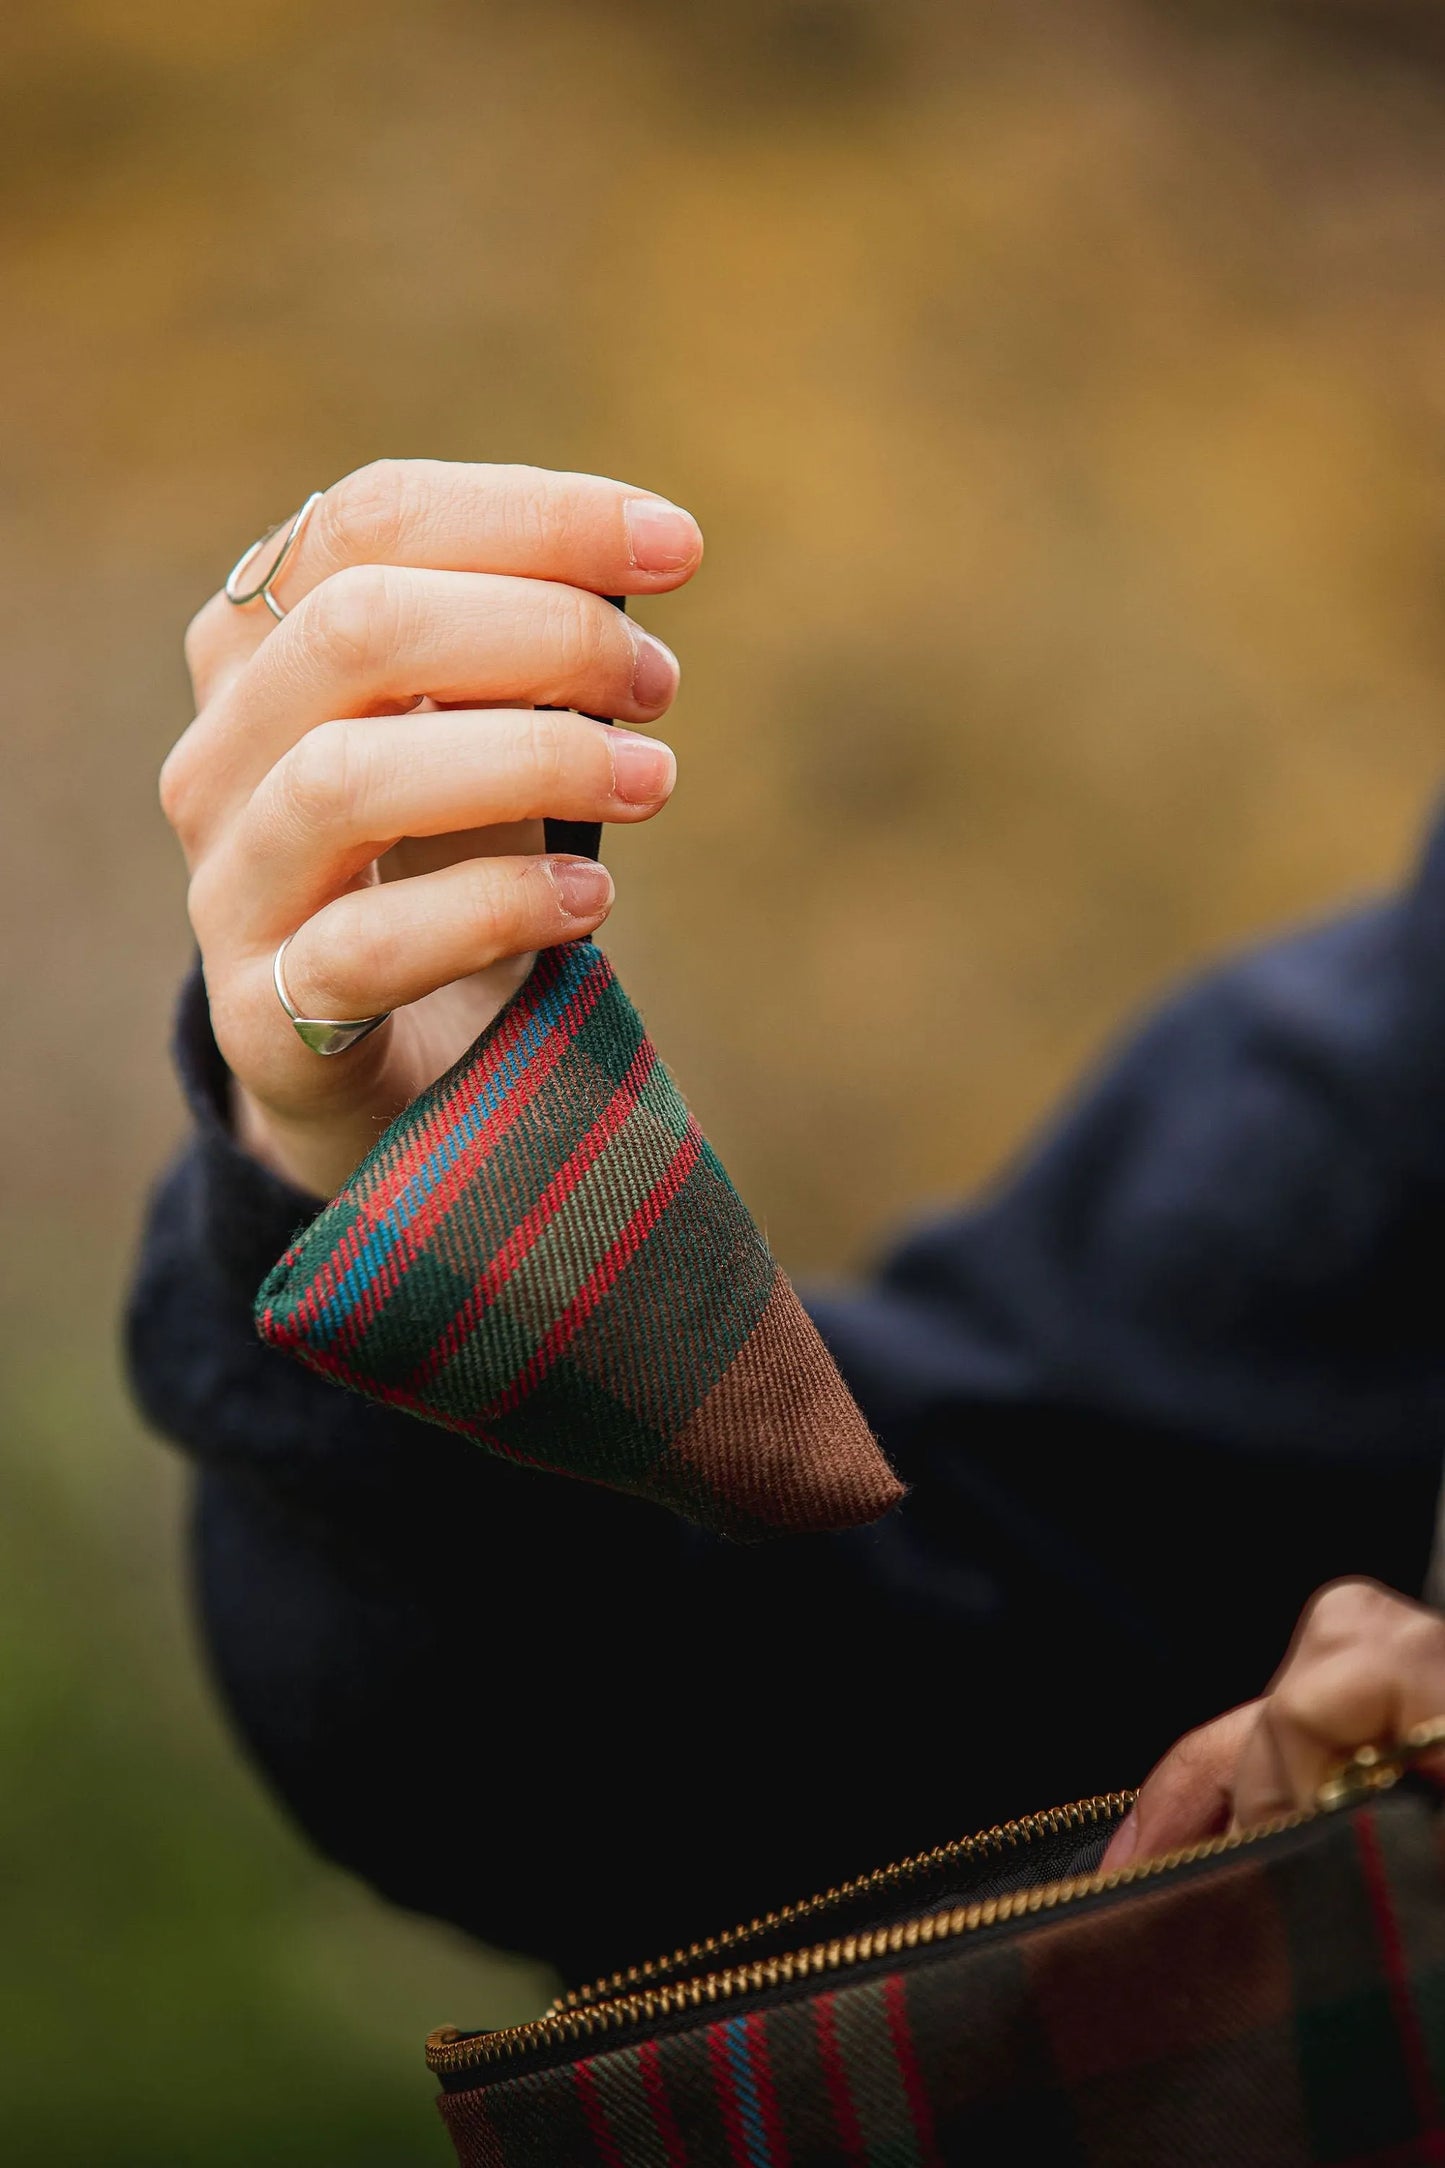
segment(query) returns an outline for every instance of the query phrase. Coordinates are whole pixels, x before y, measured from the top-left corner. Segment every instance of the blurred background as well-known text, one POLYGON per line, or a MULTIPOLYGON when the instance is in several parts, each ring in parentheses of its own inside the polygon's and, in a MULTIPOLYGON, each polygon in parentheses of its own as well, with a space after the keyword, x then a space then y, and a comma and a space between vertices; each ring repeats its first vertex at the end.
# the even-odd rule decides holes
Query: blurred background
POLYGON ((115 1328, 143 1187, 180 1131, 164 1050, 169 1001, 188 954, 180 862, 155 807, 155 769, 188 718, 179 633, 245 541, 316 486, 379 453, 532 460, 623 475, 687 503, 709 534, 696 589, 643 613, 682 653, 681 790, 664 822, 608 846, 622 891, 607 942, 736 1178, 795 1271, 849 1270, 903 1217, 988 1178, 1143 999, 1230 944, 1398 877, 1445 765, 1445 12, 1428 0, 1137 0, 345 0, 56 0, 0 12, 0 587, 6 703, 0 793, 4 1273, 0 1365, 0 2151, 17 2164, 441 2163, 419 2044, 434 2022, 501 2023, 539 2008, 546 1979, 385 1909, 304 1851, 240 1761, 205 1690, 185 1614, 182 1475, 126 1407, 115 1328))

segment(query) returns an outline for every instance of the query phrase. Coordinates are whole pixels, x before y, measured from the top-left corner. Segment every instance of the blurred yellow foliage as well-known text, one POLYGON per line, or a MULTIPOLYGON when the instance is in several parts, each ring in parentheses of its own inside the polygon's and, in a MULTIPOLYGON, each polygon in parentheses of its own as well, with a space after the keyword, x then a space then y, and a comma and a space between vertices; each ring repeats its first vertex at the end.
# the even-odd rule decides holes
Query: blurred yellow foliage
POLYGON ((695 507, 712 545, 697 591, 655 612, 688 669, 676 723, 684 787, 660 830, 613 844, 624 893, 611 941, 701 1109, 794 1264, 851 1259, 899 1212, 973 1182, 998 1163, 1121 1016, 1181 966, 1400 869, 1437 776, 1445 202, 1441 58, 1426 9, 771 5, 259 5, 240 12, 81 1, 4 25, 6 521, 11 763, 3 817, 8 901, 33 936, 7 953, 7 1112, 32 1138, 12 1208, 123 1211, 175 1122, 159 1052, 166 995, 184 952, 178 874, 151 801, 154 766, 185 717, 177 632, 242 539, 314 484, 379 451, 524 457, 635 475, 695 507))

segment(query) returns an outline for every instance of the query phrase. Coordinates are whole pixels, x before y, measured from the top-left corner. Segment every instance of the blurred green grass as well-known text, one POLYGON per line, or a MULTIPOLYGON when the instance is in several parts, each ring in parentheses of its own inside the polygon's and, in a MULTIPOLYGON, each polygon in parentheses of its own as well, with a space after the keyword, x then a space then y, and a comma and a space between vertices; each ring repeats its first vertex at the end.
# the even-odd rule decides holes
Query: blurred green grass
POLYGON ((187 1655, 180 1585, 182 1486, 139 1437, 111 1362, 42 1343, 9 1364, 0 1403, 0 1432, 10 1445, 0 1469, 0 2158, 58 2168, 332 2162, 389 2168, 449 2158, 419 2050, 435 2022, 506 2023, 535 2013, 551 1990, 541 1969, 471 1951, 447 1931, 385 1911, 342 1875, 316 1864, 243 1768, 187 1655), (128 1468, 125 1486, 93 1480, 100 1443, 128 1468))

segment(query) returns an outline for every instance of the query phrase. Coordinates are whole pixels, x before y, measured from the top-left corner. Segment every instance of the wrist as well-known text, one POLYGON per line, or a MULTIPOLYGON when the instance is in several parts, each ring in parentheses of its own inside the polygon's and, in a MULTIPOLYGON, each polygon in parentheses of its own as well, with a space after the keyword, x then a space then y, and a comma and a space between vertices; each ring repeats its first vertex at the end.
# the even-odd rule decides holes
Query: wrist
POLYGON ((260 1279, 320 1206, 321 1196, 309 1181, 300 1186, 269 1157, 258 1157, 240 1143, 233 1101, 236 1084, 215 1042, 205 984, 197 961, 181 990, 172 1043, 173 1055, 195 1131, 190 1196, 198 1247, 224 1287, 247 1311, 260 1279))
POLYGON ((231 1084, 231 1126, 237 1146, 260 1166, 294 1188, 318 1200, 330 1199, 340 1188, 379 1133, 375 1121, 366 1115, 354 1116, 350 1122, 329 1122, 323 1130, 315 1124, 292 1120, 265 1107, 234 1077, 231 1084))

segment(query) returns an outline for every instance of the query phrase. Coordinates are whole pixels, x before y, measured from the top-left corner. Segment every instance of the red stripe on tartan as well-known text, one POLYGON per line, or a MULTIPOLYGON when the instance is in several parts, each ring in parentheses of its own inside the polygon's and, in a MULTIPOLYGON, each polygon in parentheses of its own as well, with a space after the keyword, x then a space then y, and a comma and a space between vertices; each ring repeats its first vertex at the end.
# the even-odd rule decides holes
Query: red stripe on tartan
POLYGON ((555 1175, 530 1212, 515 1227, 421 1366, 412 1375, 408 1383, 416 1390, 437 1373, 457 1350, 462 1338, 522 1264, 545 1229, 635 1109, 658 1057, 650 1042, 642 1040, 627 1071, 601 1116, 555 1175))
POLYGON ((727 2027, 725 2021, 708 2027, 707 2040, 715 2094, 731 2160, 736 2168, 752 2168, 751 2158, 736 2096, 727 2039, 727 2027))
MULTIPOLYGON (((541 953, 515 1002, 502 1015, 484 1061, 467 1070, 444 1100, 437 1102, 409 1136, 402 1153, 379 1181, 376 1194, 390 1203, 461 1113, 466 1113, 529 1029, 537 996, 545 995, 564 972, 576 952, 563 947, 541 953)), ((592 989, 591 1007, 612 979, 611 969, 601 951, 594 951, 585 974, 574 991, 574 999, 592 989)), ((558 1018, 555 1030, 562 1031, 570 1010, 558 1018)))
POLYGON ((599 2158, 609 2168, 627 2168, 625 2157, 619 2150, 608 2126, 598 2093, 590 2062, 580 2061, 572 2066, 574 2087, 599 2158))
MULTIPOLYGON (((466 1071, 446 1098, 437 1102, 410 1133, 401 1151, 370 1193, 368 1203, 389 1207, 460 1115, 467 1113, 528 1030, 534 1005, 524 998, 502 1018, 485 1060, 466 1071)), ((574 990, 573 1001, 559 1017, 553 1031, 564 1038, 571 1036, 568 1027, 578 999, 590 993, 586 1014, 610 980, 610 971, 598 951, 598 970, 590 970, 574 990)), ((566 958, 560 949, 542 954, 525 986, 524 996, 545 995, 560 975, 566 958)), ((553 1033, 543 1045, 551 1045, 553 1033)))
POLYGON ((1392 1896, 1373 1811, 1367 1810, 1356 1816, 1354 1830, 1364 1881, 1372 1906, 1388 1989, 1406 2065, 1417 2122, 1416 2157, 1423 2161, 1445 2161, 1445 2132, 1441 2128, 1440 2103, 1410 1982, 1408 1962, 1392 1896))
POLYGON ((778 2168, 787 2168, 788 2154, 772 2075, 767 2043, 765 2013, 756 2011, 746 2016, 745 2025, 759 2107, 764 2127, 770 2158, 778 2168))
MULTIPOLYGON (((477 1165, 515 1123, 560 1062, 611 979, 610 969, 589 973, 509 1092, 448 1170, 414 1218, 399 1233, 388 1258, 349 1305, 333 1340, 335 1347, 353 1346, 391 1292, 477 1165)), ((353 1265, 380 1220, 437 1145, 444 1131, 466 1112, 526 1024, 521 1018, 489 1049, 487 1061, 468 1076, 461 1090, 437 1107, 407 1144, 395 1164, 361 1203, 358 1221, 343 1235, 309 1287, 297 1298, 284 1332, 289 1343, 317 1323, 322 1305, 353 1265)))
POLYGON ((557 1472, 556 1464, 530 1455, 494 1436, 484 1428, 481 1419, 457 1418, 439 1411, 434 1403, 402 1386, 390 1386, 371 1381, 360 1382, 346 1360, 328 1350, 319 1350, 303 1343, 294 1350, 298 1360, 318 1374, 336 1380, 385 1405, 400 1407, 456 1434, 472 1438, 497 1455, 531 1467, 557 1472))
MULTIPOLYGON (((357 1219, 338 1240, 310 1285, 296 1299, 284 1332, 292 1344, 317 1325, 323 1304, 332 1297, 406 1184, 436 1148, 444 1128, 467 1111, 487 1072, 477 1071, 462 1094, 449 1098, 408 1141, 393 1166, 359 1202, 357 1219)), ((492 1149, 522 1113, 560 1061, 578 1027, 573 1002, 505 1098, 440 1181, 427 1204, 434 1209, 453 1200, 461 1183, 470 1177, 480 1156, 492 1149)), ((333 1337, 336 1346, 353 1345, 414 1258, 419 1235, 429 1230, 432 1213, 425 1213, 397 1233, 389 1255, 348 1306, 333 1337)), ((579 1000, 592 984, 589 980, 579 991, 579 1000)))
POLYGON ((639 2068, 644 2093, 666 2156, 667 2168, 687 2168, 688 2155, 667 2095, 661 2067, 660 2049, 655 2038, 640 2042, 638 2050, 639 2068))
POLYGON ((923 2168, 942 2168, 930 2106, 908 2016, 905 1983, 901 1974, 887 1975, 882 1984, 884 2004, 894 2052, 909 2108, 923 2168))
MULTIPOLYGON (((589 972, 509 1092, 454 1161, 411 1222, 400 1231, 387 1259, 348 1307, 333 1341, 336 1346, 354 1345, 414 1259, 418 1249, 485 1155, 496 1147, 552 1075, 611 980, 610 967, 589 972)), ((464 1077, 457 1091, 435 1107, 387 1172, 361 1203, 359 1221, 343 1236, 297 1307, 299 1321, 306 1327, 318 1321, 321 1306, 355 1262, 374 1229, 458 1119, 465 1115, 529 1026, 529 1016, 520 1009, 488 1050, 488 1059, 464 1077)))
POLYGON ((860 2125, 848 2086, 845 2060, 837 2038, 835 2006, 837 1993, 829 1992, 818 1998, 815 2009, 818 2046, 830 2097, 836 2129, 849 2161, 861 2168, 866 2168, 866 2150, 860 2125))
POLYGON ((516 1408, 541 1381, 623 1271, 680 1190, 698 1160, 702 1147, 701 1133, 690 1119, 687 1131, 667 1169, 522 1370, 503 1394, 484 1411, 483 1420, 494 1421, 516 1408))

